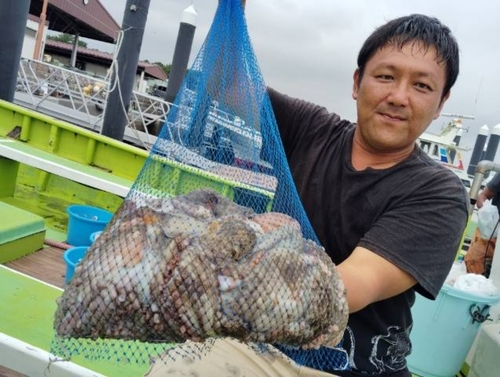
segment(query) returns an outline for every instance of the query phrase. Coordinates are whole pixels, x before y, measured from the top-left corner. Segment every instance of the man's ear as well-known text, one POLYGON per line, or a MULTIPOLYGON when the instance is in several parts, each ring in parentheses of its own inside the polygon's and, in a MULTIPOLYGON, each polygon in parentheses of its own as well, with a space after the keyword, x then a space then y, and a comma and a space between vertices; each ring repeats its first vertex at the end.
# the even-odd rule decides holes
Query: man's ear
POLYGON ((360 74, 359 69, 356 69, 353 75, 353 85, 352 98, 355 100, 357 100, 359 90, 359 86, 360 74))
POLYGON ((449 98, 451 93, 449 90, 446 95, 443 97, 439 106, 434 115, 434 118, 432 119, 436 119, 439 117, 443 107, 445 103, 449 98))

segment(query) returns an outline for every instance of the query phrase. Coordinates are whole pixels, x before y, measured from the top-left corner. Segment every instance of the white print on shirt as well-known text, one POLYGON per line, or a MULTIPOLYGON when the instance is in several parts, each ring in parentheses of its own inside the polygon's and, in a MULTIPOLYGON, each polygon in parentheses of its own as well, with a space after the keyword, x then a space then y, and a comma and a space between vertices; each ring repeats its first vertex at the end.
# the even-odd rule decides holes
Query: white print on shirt
POLYGON ((390 326, 387 330, 387 335, 382 335, 374 336, 371 341, 373 345, 372 351, 369 360, 372 365, 374 365, 379 373, 392 372, 402 370, 406 367, 406 355, 410 352, 411 348, 409 337, 411 327, 402 332, 399 326, 390 326))
POLYGON ((349 360, 349 366, 352 368, 357 369, 356 366, 354 359, 355 351, 355 339, 354 334, 349 326, 346 329, 346 330, 349 335, 350 341, 349 360))

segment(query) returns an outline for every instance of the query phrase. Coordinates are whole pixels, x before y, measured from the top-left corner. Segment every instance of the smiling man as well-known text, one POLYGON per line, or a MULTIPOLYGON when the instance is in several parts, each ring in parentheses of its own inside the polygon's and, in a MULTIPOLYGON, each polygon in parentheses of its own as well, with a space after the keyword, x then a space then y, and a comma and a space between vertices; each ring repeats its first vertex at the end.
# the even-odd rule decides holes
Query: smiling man
POLYGON ((342 376, 409 376, 405 358, 411 352, 410 335, 412 324, 411 310, 417 292, 429 298, 436 297, 452 265, 467 221, 467 197, 463 185, 454 174, 428 157, 416 144, 418 138, 439 115, 459 72, 459 48, 449 29, 436 19, 422 15, 411 15, 393 20, 375 30, 364 43, 358 57, 358 66, 354 73, 353 96, 357 105, 357 123, 351 123, 319 106, 283 95, 271 89, 269 91, 292 173, 303 203, 314 229, 327 252, 338 267, 346 286, 351 315, 343 343, 350 356, 350 372, 335 372, 342 376))

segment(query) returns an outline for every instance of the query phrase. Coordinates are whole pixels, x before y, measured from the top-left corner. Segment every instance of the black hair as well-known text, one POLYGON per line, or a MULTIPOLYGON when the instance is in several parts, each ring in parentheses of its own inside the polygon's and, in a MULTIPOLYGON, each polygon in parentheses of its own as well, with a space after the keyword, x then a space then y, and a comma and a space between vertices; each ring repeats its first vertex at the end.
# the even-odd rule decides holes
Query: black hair
POLYGON ((445 86, 442 95, 442 99, 448 93, 454 84, 458 76, 459 70, 459 48, 457 43, 449 28, 441 23, 438 19, 420 14, 413 14, 392 20, 376 29, 365 41, 358 55, 357 63, 359 71, 359 81, 362 78, 366 64, 373 55, 379 50, 389 44, 401 49, 409 43, 421 42, 425 48, 435 47, 437 54, 437 62, 440 64, 445 64, 446 76, 445 86))

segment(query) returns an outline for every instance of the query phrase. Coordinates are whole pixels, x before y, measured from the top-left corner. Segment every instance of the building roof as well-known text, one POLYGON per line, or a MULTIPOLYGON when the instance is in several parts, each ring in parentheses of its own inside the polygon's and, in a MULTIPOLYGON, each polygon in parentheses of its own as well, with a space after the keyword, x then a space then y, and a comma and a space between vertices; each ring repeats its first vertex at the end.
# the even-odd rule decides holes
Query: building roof
MULTIPOLYGON (((110 66, 115 55, 94 49, 90 49, 78 46, 77 52, 77 56, 88 62, 105 64, 110 66)), ((57 53, 61 55, 70 57, 73 48, 72 44, 47 39, 45 46, 45 53, 57 53)), ((145 62, 139 62, 137 71, 140 73, 144 71, 147 76, 163 81, 167 79, 167 75, 158 65, 145 62)))
MULTIPOLYGON (((83 0, 48 0, 48 6, 46 14, 46 19, 49 23, 49 29, 55 31, 74 35, 79 32, 79 36, 110 43, 114 43, 117 39, 120 28, 118 24, 104 7, 99 0, 89 0, 86 5, 83 0)), ((36 16, 40 16, 42 11, 43 0, 31 0, 29 13, 36 16)))
POLYGON ((139 67, 143 67, 144 69, 145 74, 152 77, 157 79, 163 81, 167 80, 168 77, 164 70, 159 66, 158 65, 145 62, 139 62, 139 67))
MULTIPOLYGON (((39 23, 41 21, 39 17, 31 14, 28 14, 28 19, 35 22, 39 23)), ((45 23, 45 25, 48 25, 49 23, 50 22, 46 20, 45 23)))

